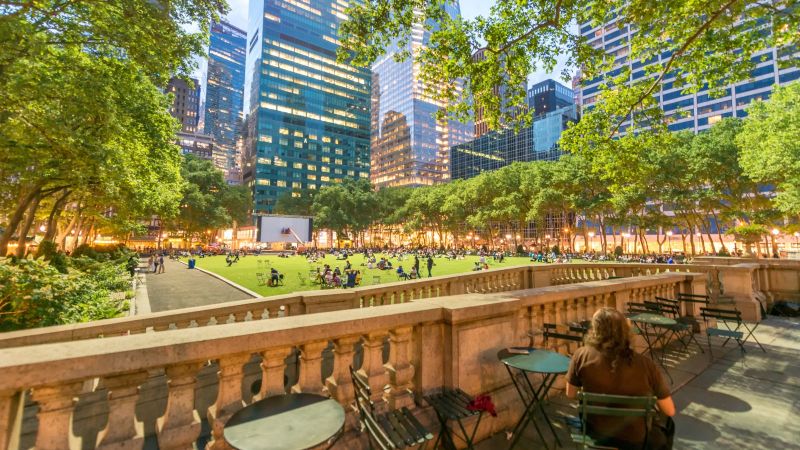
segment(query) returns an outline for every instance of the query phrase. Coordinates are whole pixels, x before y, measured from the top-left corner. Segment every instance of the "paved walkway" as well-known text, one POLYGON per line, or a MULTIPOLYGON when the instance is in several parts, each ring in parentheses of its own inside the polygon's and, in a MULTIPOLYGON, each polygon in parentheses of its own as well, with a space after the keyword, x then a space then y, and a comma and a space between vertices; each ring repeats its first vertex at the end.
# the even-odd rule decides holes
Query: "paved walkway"
MULTIPOLYGON (((674 380, 673 396, 677 408, 675 449, 800 449, 800 372, 800 320, 770 317, 759 326, 756 335, 768 352, 764 353, 754 344, 746 344, 747 352, 743 357, 735 344, 724 348, 714 347, 714 362, 710 362, 705 338, 699 338, 706 352, 681 353, 676 350, 670 352, 669 371, 674 380)), ((564 448, 574 448, 560 417, 564 415, 576 415, 575 407, 559 391, 547 405, 564 448)), ((533 427, 529 426, 524 432, 517 449, 544 448, 533 427)), ((478 450, 507 449, 509 443, 504 433, 499 433, 477 445, 478 450)), ((547 444, 553 449, 554 440, 547 444)))
POLYGON ((189 270, 186 265, 165 258, 165 272, 161 274, 147 273, 145 283, 149 299, 150 311, 157 312, 190 307, 200 306, 252 298, 252 296, 212 276, 197 270, 189 270))

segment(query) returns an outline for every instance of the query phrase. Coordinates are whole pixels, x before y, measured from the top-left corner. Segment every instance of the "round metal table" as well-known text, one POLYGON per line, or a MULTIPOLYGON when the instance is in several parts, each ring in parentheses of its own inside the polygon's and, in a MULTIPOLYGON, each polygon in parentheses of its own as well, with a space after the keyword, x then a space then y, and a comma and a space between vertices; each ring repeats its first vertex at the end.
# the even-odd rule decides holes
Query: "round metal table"
POLYGON ((559 447, 561 445, 560 440, 542 404, 544 398, 558 375, 566 373, 569 367, 570 358, 555 352, 527 347, 512 347, 514 348, 500 350, 497 355, 499 360, 504 364, 525 407, 525 412, 515 426, 512 433, 514 437, 508 449, 513 449, 518 442, 524 429, 529 423, 533 424, 545 447, 548 448, 546 441, 537 423, 535 416, 536 410, 540 412, 555 438, 559 447), (533 386, 527 373, 537 373, 543 376, 542 383, 537 387, 533 386))
POLYGON ((666 366, 665 362, 666 336, 677 323, 674 319, 653 313, 640 313, 629 317, 629 320, 635 324, 641 330, 641 334, 647 346, 651 359, 660 365, 672 383, 672 378, 666 366), (661 358, 656 358, 654 353, 655 349, 654 344, 661 343, 661 358))
POLYGON ((236 449, 243 450, 267 449, 274 450, 296 450, 310 448, 321 444, 330 439, 342 430, 345 420, 345 411, 339 403, 332 399, 320 395, 307 393, 272 396, 256 402, 236 412, 227 422, 224 429, 224 437, 226 442, 236 449))

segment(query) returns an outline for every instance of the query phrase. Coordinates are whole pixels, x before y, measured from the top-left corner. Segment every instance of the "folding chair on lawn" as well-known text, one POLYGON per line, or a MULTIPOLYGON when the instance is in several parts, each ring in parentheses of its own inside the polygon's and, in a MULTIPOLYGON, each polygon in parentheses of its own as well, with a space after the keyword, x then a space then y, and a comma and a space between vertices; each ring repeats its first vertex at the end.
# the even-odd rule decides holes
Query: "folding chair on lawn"
POLYGON ((267 279, 263 273, 257 272, 256 275, 257 281, 259 286, 264 286, 266 285, 268 280, 267 279))

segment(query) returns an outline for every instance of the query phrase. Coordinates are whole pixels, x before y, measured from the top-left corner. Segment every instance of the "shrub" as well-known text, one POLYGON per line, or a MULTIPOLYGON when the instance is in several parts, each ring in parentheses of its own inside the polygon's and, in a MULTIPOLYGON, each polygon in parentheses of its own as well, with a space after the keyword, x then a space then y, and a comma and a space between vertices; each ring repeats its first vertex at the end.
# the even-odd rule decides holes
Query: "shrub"
POLYGON ((55 242, 46 240, 39 243, 35 256, 36 259, 41 258, 45 260, 51 260, 54 255, 58 253, 57 245, 55 242))
POLYGON ((59 252, 54 254, 50 260, 50 265, 56 269, 60 273, 64 274, 68 273, 68 263, 66 255, 63 253, 59 252))
POLYGON ((129 289, 127 279, 119 265, 106 263, 99 266, 92 266, 92 271, 85 272, 74 269, 62 274, 52 265, 40 260, 20 260, 15 262, 10 259, 0 258, 0 331, 6 331, 111 318, 118 316, 128 308, 128 303, 123 299, 113 299, 110 293, 129 289))
POLYGON ((623 254, 623 250, 621 246, 616 246, 614 250, 614 255, 617 257, 621 257, 623 254))
POLYGON ((91 258, 96 260, 98 257, 98 253, 88 244, 83 244, 74 249, 71 255, 74 258, 86 257, 91 258))
POLYGON ((561 254, 560 249, 558 245, 556 245, 552 247, 551 252, 558 256, 559 255, 561 254))

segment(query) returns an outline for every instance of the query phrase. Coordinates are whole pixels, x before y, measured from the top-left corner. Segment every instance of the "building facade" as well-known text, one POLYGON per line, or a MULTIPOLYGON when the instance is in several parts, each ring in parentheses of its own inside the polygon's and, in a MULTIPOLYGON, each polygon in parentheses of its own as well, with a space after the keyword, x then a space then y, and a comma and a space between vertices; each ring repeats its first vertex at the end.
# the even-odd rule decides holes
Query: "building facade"
POLYGON ((575 103, 574 90, 552 79, 548 79, 535 84, 528 89, 528 106, 533 112, 534 117, 545 115, 562 108, 570 106, 575 103))
MULTIPOLYGON (((474 132, 472 123, 463 124, 456 121, 436 119, 434 115, 444 106, 425 94, 425 87, 419 76, 419 69, 409 57, 399 62, 393 58, 401 50, 395 43, 372 65, 371 116, 371 180, 377 187, 430 185, 447 181, 449 177, 449 147, 471 140, 474 132)), ((408 46, 412 53, 427 44, 431 34, 421 24, 413 32, 408 46)), ((455 1, 445 4, 446 12, 453 17, 460 14, 459 3, 455 1)))
POLYGON ((191 154, 199 158, 211 160, 213 159, 214 149, 214 142, 212 136, 197 133, 177 132, 177 144, 181 147, 182 155, 191 154))
MULTIPOLYGON (((793 67, 781 69, 778 64, 779 60, 798 60, 798 53, 789 49, 781 50, 771 48, 754 55, 753 60, 756 64, 750 79, 726 87, 722 96, 712 97, 707 89, 694 93, 683 94, 680 87, 674 87, 674 76, 666 75, 660 84, 660 88, 656 93, 659 103, 669 122, 669 129, 673 131, 686 130, 697 132, 704 130, 725 117, 744 117, 746 113, 745 109, 749 103, 755 100, 768 98, 775 86, 787 84, 800 78, 800 69, 796 63, 793 67)), ((595 27, 590 23, 580 24, 581 35, 594 47, 604 49, 606 54, 615 60, 614 66, 605 74, 582 82, 580 95, 583 108, 592 109, 605 77, 613 77, 619 75, 624 67, 631 69, 631 80, 635 81, 646 77, 645 70, 646 64, 639 60, 629 59, 632 30, 627 24, 619 24, 616 18, 608 22, 595 27)), ((655 57, 649 64, 664 64, 671 57, 668 52, 655 57)), ((630 125, 630 120, 622 125, 621 129, 625 131, 630 125)))
POLYGON ((174 96, 173 102, 169 110, 170 114, 178 120, 181 125, 181 132, 188 133, 196 133, 198 124, 199 114, 200 92, 200 85, 197 79, 192 78, 188 84, 186 79, 174 77, 168 81, 166 92, 174 96))
POLYGON ((243 118, 243 103, 247 36, 244 31, 226 22, 212 23, 209 50, 204 111, 204 133, 214 138, 214 153, 213 157, 215 165, 226 173, 239 168, 240 156, 237 152, 236 142, 243 118))
POLYGON ((349 178, 369 178, 369 120, 370 70, 336 62, 338 26, 346 17, 344 3, 319 0, 252 0, 250 4, 247 55, 245 108, 248 115, 245 126, 243 169, 244 181, 253 188, 255 213, 271 213, 279 196, 286 192, 301 196, 300 190, 312 190, 349 178))
POLYGON ((561 134, 569 122, 575 122, 578 118, 575 105, 569 105, 535 119, 532 125, 523 128, 516 132, 511 128, 489 132, 477 139, 451 147, 451 179, 464 179, 471 178, 485 171, 495 170, 515 162, 523 162, 539 160, 557 160, 561 154, 557 144, 561 134))

